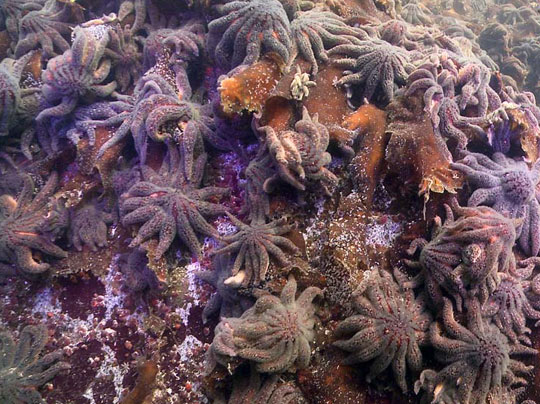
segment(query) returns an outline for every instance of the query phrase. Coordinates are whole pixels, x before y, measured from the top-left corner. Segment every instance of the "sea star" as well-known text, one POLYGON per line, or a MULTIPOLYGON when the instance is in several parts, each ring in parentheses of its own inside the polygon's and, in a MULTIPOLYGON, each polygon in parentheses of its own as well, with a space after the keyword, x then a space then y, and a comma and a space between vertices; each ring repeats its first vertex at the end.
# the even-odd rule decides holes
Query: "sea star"
POLYGON ((91 202, 73 211, 71 217, 70 226, 68 234, 71 243, 78 251, 82 251, 83 244, 87 246, 93 251, 97 251, 99 247, 105 247, 107 244, 107 224, 111 224, 113 220, 113 215, 102 210, 100 207, 96 206, 96 202, 91 202))
POLYGON ((235 287, 241 286, 258 285, 265 280, 265 275, 270 263, 269 253, 276 258, 281 265, 288 265, 288 259, 282 249, 287 249, 296 254, 299 250, 289 239, 281 236, 291 230, 292 226, 286 224, 286 219, 279 219, 269 223, 252 221, 250 225, 244 223, 232 215, 228 213, 229 218, 238 230, 236 233, 220 238, 226 245, 215 251, 215 255, 220 255, 232 253, 237 253, 231 272, 231 276, 225 280, 225 284, 235 287))
POLYGON ((441 401, 476 404, 487 403, 486 399, 489 393, 495 389, 510 386, 517 383, 526 383, 516 375, 526 373, 533 369, 512 358, 513 355, 528 354, 536 354, 536 350, 517 344, 510 344, 506 338, 495 325, 486 323, 481 317, 480 306, 474 299, 469 301, 467 309, 467 328, 455 321, 452 303, 445 298, 442 316, 445 333, 443 334, 440 323, 434 323, 430 329, 430 342, 437 351, 436 356, 437 360, 447 366, 437 373, 431 370, 424 370, 423 375, 414 387, 417 394, 421 388, 426 390, 427 402, 440 402, 439 398, 446 397, 456 401, 441 401))
POLYGON ((407 22, 414 25, 431 25, 432 23, 431 18, 426 14, 431 14, 428 8, 423 5, 424 4, 419 4, 417 0, 410 0, 407 4, 403 6, 401 13, 401 17, 407 22))
POLYGON ((158 235, 159 241, 154 253, 158 259, 168 250, 177 235, 195 256, 201 258, 201 249, 196 232, 212 237, 219 238, 217 231, 206 221, 205 217, 223 214, 227 210, 221 205, 207 201, 214 197, 219 198, 229 193, 227 189, 215 187, 198 188, 202 180, 206 156, 201 155, 195 165, 193 175, 186 176, 180 156, 175 147, 170 147, 167 156, 158 172, 147 166, 141 166, 141 180, 131 187, 126 193, 121 196, 121 207, 123 214, 122 222, 125 226, 134 224, 143 223, 139 229, 136 237, 131 242, 130 247, 138 246, 153 236, 158 235))
POLYGON ((415 372, 422 370, 422 355, 419 347, 428 343, 427 331, 432 321, 431 315, 426 309, 425 303, 422 297, 415 298, 414 293, 410 289, 402 291, 390 273, 377 269, 370 273, 368 278, 363 281, 353 295, 353 304, 358 314, 352 315, 338 325, 336 332, 337 338, 353 335, 348 340, 338 340, 334 345, 352 354, 345 359, 345 364, 352 364, 369 361, 375 359, 371 366, 368 376, 368 382, 372 380, 391 364, 396 382, 404 393, 408 390, 405 376, 407 365, 415 372))
POLYGON ((517 235, 521 247, 526 254, 536 256, 540 250, 540 208, 539 199, 540 195, 535 189, 540 180, 540 160, 531 168, 523 161, 517 161, 498 152, 494 153, 491 159, 486 155, 464 151, 462 160, 452 163, 451 167, 462 172, 473 187, 474 191, 468 201, 468 206, 488 205, 498 212, 511 218, 523 219, 523 224, 517 228, 517 235))
POLYGON ((289 61, 290 51, 292 44, 289 19, 281 3, 277 0, 235 0, 223 5, 216 6, 217 12, 223 16, 210 22, 208 26, 209 32, 207 45, 209 53, 214 55, 217 65, 235 67, 241 64, 251 65, 258 60, 260 56, 269 52, 275 52, 285 64, 289 61))
POLYGON ((19 38, 19 23, 24 13, 27 13, 32 11, 39 10, 43 7, 45 0, 4 0, 0 5, 0 12, 6 28, 12 42, 17 42, 19 38))
MULTIPOLYGON (((35 261, 32 255, 32 250, 40 251, 45 254, 59 258, 67 257, 67 253, 53 243, 48 236, 47 233, 51 226, 54 226, 55 214, 48 205, 49 198, 54 191, 58 181, 58 175, 52 172, 47 182, 32 201, 32 197, 34 186, 33 182, 29 176, 26 177, 22 191, 16 200, 9 195, 0 195, 0 262, 8 263, 15 266, 15 270, 27 275, 39 274, 49 269, 50 265, 44 262, 39 263, 35 261)), ((13 269, 7 265, 2 265, 0 272, 12 273, 13 269)))
POLYGON ((406 50, 392 45, 385 41, 374 39, 359 42, 349 45, 340 45, 333 47, 327 54, 331 56, 340 55, 344 57, 332 61, 338 66, 347 69, 342 78, 337 81, 337 85, 354 85, 359 84, 364 86, 362 97, 370 101, 375 94, 376 90, 380 88, 385 99, 390 102, 393 98, 395 85, 400 86, 405 84, 410 67, 409 62, 409 57, 406 50))
POLYGON ((481 64, 473 63, 469 63, 461 68, 459 71, 456 85, 462 89, 457 98, 457 103, 462 111, 471 105, 477 107, 476 116, 484 117, 487 113, 489 109, 493 111, 501 106, 501 101, 498 95, 490 86, 491 73, 489 69, 481 64))
POLYGON ((310 287, 306 289, 295 299, 297 284, 294 277, 290 276, 288 282, 284 287, 279 298, 270 294, 259 297, 253 307, 249 309, 239 318, 225 318, 216 327, 214 339, 207 353, 207 364, 209 368, 213 368, 217 362, 226 366, 232 357, 238 357, 255 362, 255 368, 258 372, 267 373, 279 373, 307 367, 311 357, 311 350, 310 343, 314 341, 315 312, 316 308, 312 301, 323 292, 318 287, 310 287))

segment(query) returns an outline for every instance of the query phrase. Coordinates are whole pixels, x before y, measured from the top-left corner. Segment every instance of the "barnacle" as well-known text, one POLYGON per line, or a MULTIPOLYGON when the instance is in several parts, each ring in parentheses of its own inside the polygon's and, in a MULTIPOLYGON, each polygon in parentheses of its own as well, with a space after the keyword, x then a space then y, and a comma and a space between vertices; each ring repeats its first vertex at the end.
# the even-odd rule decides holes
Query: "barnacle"
POLYGON ((43 85, 42 92, 47 102, 53 105, 45 109, 36 117, 36 121, 42 121, 46 118, 61 117, 73 111, 79 102, 79 98, 87 93, 91 93, 99 97, 103 97, 112 93, 117 85, 114 81, 107 84, 101 84, 109 74, 111 66, 111 60, 102 57, 108 40, 108 32, 104 31, 77 27, 74 31, 74 40, 71 48, 61 55, 55 57, 47 62, 47 68, 42 74, 43 85))
POLYGON ((270 52, 275 52, 286 64, 289 60, 291 44, 291 36, 289 19, 281 3, 277 0, 235 0, 223 5, 216 6, 218 12, 224 16, 209 22, 208 50, 214 57, 217 63, 224 66, 235 67, 242 64, 250 65, 258 61, 261 56, 270 52))
POLYGON ((63 35, 70 34, 73 24, 66 22, 70 15, 70 4, 56 0, 47 0, 42 9, 31 11, 22 18, 19 23, 19 40, 16 47, 15 52, 16 57, 20 57, 39 46, 40 45, 46 57, 52 57, 62 53, 69 49, 69 43, 64 39, 63 35))
POLYGON ((309 88, 315 86, 316 84, 315 82, 310 80, 308 73, 303 73, 297 64, 297 71, 290 85, 290 91, 293 99, 301 102, 303 98, 309 96, 309 88))
POLYGON ((221 205, 207 201, 215 197, 220 198, 228 193, 227 189, 215 187, 199 188, 204 172, 204 164, 207 157, 203 155, 198 158, 192 175, 186 175, 180 156, 174 147, 170 147, 166 158, 157 172, 148 166, 141 166, 141 180, 130 187, 128 191, 121 196, 121 208, 123 212, 122 224, 127 225, 143 223, 129 246, 136 247, 157 234, 160 239, 154 254, 159 259, 169 248, 177 235, 193 254, 200 258, 201 248, 196 233, 201 233, 207 236, 218 238, 217 231, 207 222, 206 217, 219 215, 225 213, 226 209, 221 205))
POLYGON ((540 180, 540 162, 538 162, 530 169, 524 161, 517 161, 498 152, 493 154, 492 159, 485 155, 477 153, 464 152, 464 158, 450 166, 462 172, 475 189, 468 201, 468 206, 488 205, 498 212, 511 218, 523 219, 523 224, 518 227, 516 231, 520 246, 525 253, 535 256, 540 250, 540 206, 537 194, 536 187, 540 180))
POLYGON ((69 231, 68 235, 71 243, 78 251, 82 250, 83 245, 87 246, 93 251, 97 251, 98 247, 105 247, 107 243, 107 224, 112 223, 113 218, 111 214, 104 211, 94 203, 91 202, 75 210, 72 214, 69 231))
POLYGON ((314 340, 315 312, 314 298, 323 293, 318 287, 309 287, 302 292, 299 297, 295 298, 297 284, 294 277, 290 276, 288 282, 284 287, 279 298, 270 294, 259 297, 253 307, 249 309, 239 318, 223 319, 216 328, 214 340, 207 353, 208 362, 210 367, 214 366, 216 362, 226 365, 232 357, 238 357, 255 362, 255 368, 258 372, 269 373, 279 373, 307 367, 310 361, 311 353, 310 343, 314 340))
POLYGON ((291 23, 291 32, 295 42, 299 54, 309 62, 311 66, 311 71, 313 75, 317 75, 319 67, 318 61, 325 63, 328 61, 327 50, 336 45, 351 44, 358 42, 361 39, 367 39, 368 35, 361 29, 349 26, 345 23, 344 19, 331 12, 314 9, 310 11, 299 13, 291 23))
POLYGON ((390 273, 375 268, 362 282, 353 295, 353 305, 358 314, 352 315, 338 325, 336 332, 336 337, 352 336, 348 339, 337 340, 334 345, 350 353, 344 363, 351 364, 368 361, 375 359, 371 366, 368 376, 368 381, 374 378, 387 368, 391 363, 395 379, 402 391, 407 391, 406 372, 407 366, 416 373, 422 369, 422 355, 419 347, 428 343, 427 331, 432 321, 431 316, 427 310, 423 297, 415 297, 411 289, 402 291, 390 273))
POLYGON ((445 298, 442 316, 444 331, 439 323, 434 323, 430 329, 430 342, 437 351, 436 356, 437 360, 447 366, 437 373, 431 370, 424 370, 419 382, 414 386, 417 393, 422 389, 426 390, 426 402, 455 402, 475 404, 486 403, 486 399, 489 393, 495 389, 503 387, 507 388, 515 384, 526 384, 525 380, 517 376, 528 372, 532 368, 511 357, 515 355, 529 355, 537 353, 534 349, 518 344, 510 344, 508 340, 494 324, 489 324, 482 319, 478 302, 470 299, 467 309, 467 327, 463 326, 455 320, 451 302, 445 298), (445 397, 442 401, 437 401, 445 397))
POLYGON ((370 101, 380 87, 386 101, 391 101, 394 94, 394 87, 404 85, 408 77, 409 63, 409 57, 406 51, 387 42, 373 39, 361 41, 354 44, 335 46, 327 53, 331 56, 338 55, 343 56, 332 61, 337 65, 346 69, 342 78, 337 81, 337 85, 343 85, 347 86, 359 84, 364 86, 362 97, 370 101))
POLYGON ((295 253, 299 250, 290 240, 282 236, 291 230, 292 226, 286 224, 286 219, 275 220, 269 223, 253 221, 249 225, 244 223, 230 214, 227 215, 239 231, 231 235, 222 237, 222 241, 227 244, 213 253, 217 255, 236 253, 230 277, 225 280, 225 284, 235 287, 242 286, 256 285, 265 280, 265 275, 270 263, 269 253, 277 259, 280 264, 285 265, 289 262, 282 249, 287 248, 295 253))
POLYGON ((419 262, 407 262, 412 267, 420 268, 421 272, 405 285, 411 287, 424 284, 427 294, 435 304, 442 304, 442 288, 455 299, 458 310, 462 310, 462 300, 469 296, 478 296, 481 303, 485 303, 491 293, 496 289, 500 282, 499 272, 507 272, 511 273, 515 270, 516 264, 512 249, 515 242, 517 221, 507 218, 489 207, 459 207, 454 200, 452 208, 459 216, 456 220, 451 209, 447 207, 447 217, 445 223, 441 225, 439 218, 436 223, 431 240, 417 239, 413 241, 408 251, 411 255, 420 248, 419 262))
MULTIPOLYGON (((52 173, 47 182, 37 195, 32 199, 34 184, 29 176, 25 177, 24 187, 16 200, 9 195, 0 196, 0 261, 14 266, 16 271, 29 275, 42 273, 51 266, 45 262, 37 262, 32 255, 33 250, 41 251, 45 254, 58 258, 67 256, 66 252, 53 243, 47 233, 54 226, 55 214, 48 204, 49 198, 54 191, 58 181, 57 173, 52 173)), ((10 267, 0 268, 0 272, 9 272, 10 267)))
POLYGON ((0 402, 7 404, 45 404, 45 400, 41 396, 37 389, 51 380, 60 372, 70 368, 69 364, 61 361, 63 354, 60 350, 40 356, 48 338, 47 327, 30 325, 21 330, 17 344, 9 332, 5 331, 0 331, 0 402))
POLYGON ((325 126, 318 122, 318 114, 310 115, 304 106, 301 120, 295 124, 295 130, 277 132, 270 126, 265 126, 258 129, 265 134, 266 146, 275 163, 278 173, 265 181, 264 188, 269 193, 273 188, 273 183, 280 179, 300 190, 306 190, 305 181, 321 181, 323 187, 337 183, 337 177, 324 167, 331 162, 331 155, 326 151, 329 143, 329 133, 325 126))

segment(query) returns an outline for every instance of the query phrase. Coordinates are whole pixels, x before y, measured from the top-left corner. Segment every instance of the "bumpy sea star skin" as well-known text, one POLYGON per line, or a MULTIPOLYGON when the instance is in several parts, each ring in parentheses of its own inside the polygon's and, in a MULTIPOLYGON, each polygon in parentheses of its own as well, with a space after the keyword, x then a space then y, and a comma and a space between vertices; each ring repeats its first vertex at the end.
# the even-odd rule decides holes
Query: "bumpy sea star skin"
POLYGON ((291 22, 291 32, 293 37, 299 54, 311 64, 311 74, 316 75, 319 71, 318 61, 325 63, 328 61, 327 50, 336 45, 351 44, 358 42, 361 39, 367 39, 368 35, 363 30, 349 26, 345 22, 342 18, 331 12, 314 9, 310 11, 301 13, 291 22))
POLYGON ((419 4, 417 0, 411 0, 403 7, 401 13, 401 17, 407 22, 411 24, 418 25, 430 25, 432 22, 428 15, 430 10, 421 4, 419 4))
POLYGON ((7 136, 10 128, 14 123, 15 116, 24 96, 36 91, 33 89, 20 89, 20 80, 25 66, 33 55, 33 53, 30 53, 17 60, 6 58, 0 64, 0 136, 7 136))
POLYGON ((363 97, 370 101, 379 88, 387 101, 393 100, 394 88, 395 85, 401 86, 405 84, 408 76, 409 62, 407 52, 403 49, 392 45, 384 41, 374 40, 361 41, 351 45, 339 45, 331 49, 328 53, 331 56, 337 55, 346 56, 332 61, 337 65, 346 69, 344 73, 344 77, 337 81, 337 85, 364 85, 363 97))
POLYGON ((129 25, 123 27, 118 23, 115 28, 109 31, 110 40, 107 47, 104 52, 104 56, 111 59, 114 73, 114 78, 118 85, 118 90, 124 93, 133 82, 134 84, 141 75, 142 67, 142 54, 139 49, 139 47, 132 34, 129 25))
POLYGON ((101 84, 109 74, 111 66, 110 60, 103 57, 108 38, 107 28, 83 28, 77 27, 74 31, 74 40, 71 48, 63 54, 52 59, 47 64, 47 68, 42 75, 43 84, 42 91, 47 102, 53 105, 40 112, 35 121, 40 122, 47 118, 65 116, 74 110, 81 96, 90 93, 100 97, 104 97, 112 93, 117 85, 114 81, 107 84, 101 84))
POLYGON ((461 110, 465 110, 469 105, 473 105, 477 107, 477 116, 485 116, 489 109, 493 111, 501 106, 501 101, 498 95, 489 85, 491 77, 490 69, 480 64, 470 63, 460 69, 457 79, 457 85, 461 87, 461 91, 458 97, 458 104, 461 110))
MULTIPOLYGON (((58 181, 58 175, 53 172, 44 186, 32 201, 34 184, 30 177, 26 177, 23 189, 16 200, 7 194, 0 197, 0 261, 14 266, 16 271, 29 275, 41 273, 49 269, 50 265, 44 262, 39 263, 35 261, 31 251, 36 250, 57 258, 66 257, 67 253, 53 243, 46 234, 51 220, 54 220, 54 214, 47 205, 49 198, 54 191, 58 181)), ((0 272, 7 271, 10 269, 1 267, 0 272)))
POLYGON ((201 247, 196 232, 219 239, 217 231, 207 222, 206 217, 224 214, 226 210, 223 206, 216 203, 208 202, 209 198, 219 198, 229 193, 227 189, 215 187, 198 188, 202 180, 206 156, 199 156, 192 176, 186 176, 182 162, 175 148, 170 146, 167 156, 158 172, 147 166, 141 166, 141 180, 131 187, 126 193, 121 196, 121 208, 124 215, 122 222, 125 226, 142 223, 136 236, 131 243, 131 247, 138 246, 153 236, 158 235, 159 243, 154 253, 158 259, 170 248, 176 234, 195 256, 201 257, 201 247))
POLYGON ((523 225, 518 227, 517 232, 520 246, 526 254, 536 256, 540 250, 540 206, 537 194, 536 187, 540 180, 540 161, 536 162, 534 166, 530 169, 525 161, 517 161, 498 152, 493 154, 492 159, 485 155, 477 153, 464 152, 464 159, 452 164, 452 168, 456 169, 464 173, 467 179, 475 189, 468 201, 468 206, 473 206, 485 205, 490 206, 498 212, 512 218, 523 219, 523 225))
POLYGON ((244 372, 238 371, 233 377, 233 386, 231 394, 228 400, 216 400, 213 404, 249 404, 253 403, 276 404, 302 404, 307 403, 299 389, 288 383, 280 383, 280 379, 278 375, 271 375, 267 377, 262 377, 251 365, 249 375, 244 372))
POLYGON ((5 331, 0 333, 0 402, 7 404, 45 404, 45 400, 41 396, 37 389, 51 380, 60 372, 70 368, 69 364, 61 361, 63 353, 59 350, 40 356, 48 338, 48 332, 45 326, 30 326, 25 327, 20 334, 18 343, 15 342, 11 334, 5 331))
POLYGON ((18 41, 19 35, 19 22, 23 14, 31 11, 40 10, 43 6, 45 0, 5 0, 0 5, 0 15, 3 17, 6 29, 12 41, 14 42, 18 41))
POLYGON ((73 24, 63 21, 70 16, 68 3, 55 0, 48 0, 45 4, 42 9, 31 11, 20 20, 19 25, 19 39, 15 52, 15 56, 20 57, 34 49, 39 45, 43 51, 45 57, 52 57, 69 50, 69 44, 62 35, 70 35, 73 24))
POLYGON ((265 142, 269 152, 275 163, 278 173, 264 182, 264 188, 266 192, 271 192, 276 181, 280 179, 302 191, 306 189, 305 181, 320 181, 325 189, 327 184, 331 185, 336 184, 339 179, 325 167, 331 162, 331 156, 326 150, 329 143, 329 133, 326 127, 318 122, 318 113, 310 117, 308 110, 304 106, 301 120, 295 124, 295 130, 289 130, 277 133, 271 126, 265 126, 258 129, 265 134, 265 142))
POLYGON ((299 250, 290 240, 282 236, 291 230, 292 226, 286 224, 286 219, 279 219, 269 223, 261 222, 253 222, 249 225, 244 223, 229 213, 229 218, 239 231, 229 236, 224 236, 220 239, 227 245, 215 251, 215 255, 220 255, 232 253, 236 254, 231 276, 224 282, 232 287, 258 285, 265 280, 265 275, 270 263, 269 252, 282 265, 288 265, 288 259, 282 249, 287 249, 296 254, 299 250))
POLYGON ((510 357, 513 355, 536 354, 535 350, 519 344, 510 344, 506 338, 495 325, 486 323, 481 317, 480 306, 477 301, 471 300, 468 305, 467 318, 467 327, 460 324, 455 320, 451 302, 445 298, 442 316, 445 333, 443 334, 440 323, 434 323, 430 329, 430 342, 437 351, 436 359, 447 366, 436 374, 430 370, 424 370, 424 375, 414 388, 418 392, 421 388, 426 389, 427 402, 441 402, 436 400, 440 395, 451 397, 461 403, 479 404, 487 402, 486 398, 492 390, 502 387, 509 387, 515 384, 525 384, 525 380, 517 376, 533 369, 510 357))
POLYGON ((540 311, 533 308, 527 296, 531 283, 530 277, 532 272, 533 266, 521 270, 519 274, 501 274, 501 282, 497 288, 492 294, 482 309, 482 314, 486 317, 490 317, 501 331, 514 343, 521 341, 531 346, 531 342, 527 335, 531 330, 526 325, 526 319, 540 320, 540 311))
POLYGON ((297 283, 291 275, 281 294, 280 298, 272 295, 266 295, 259 297, 254 306, 246 311, 240 318, 225 319, 216 327, 214 340, 208 351, 208 359, 210 367, 214 366, 216 361, 221 364, 226 365, 232 357, 238 357, 255 362, 255 368, 258 372, 267 373, 279 373, 307 367, 311 357, 310 343, 314 340, 315 312, 316 308, 312 301, 323 292, 315 287, 306 288, 296 300, 297 283))
POLYGON ((111 224, 113 220, 113 215, 102 210, 94 203, 89 203, 79 208, 72 212, 68 237, 72 245, 80 252, 84 244, 93 251, 97 251, 99 247, 105 247, 107 244, 107 224, 111 224))
POLYGON ((239 294, 238 290, 227 284, 226 280, 232 276, 233 258, 228 254, 221 254, 213 259, 213 270, 201 271, 194 273, 198 278, 211 285, 216 289, 216 293, 210 298, 205 307, 202 314, 203 321, 205 324, 210 317, 219 312, 219 319, 234 317, 240 317, 247 309, 253 305, 252 300, 239 294))
POLYGON ((275 52, 286 64, 289 60, 290 51, 292 43, 289 20, 281 3, 277 0, 235 0, 223 5, 216 6, 218 12, 223 16, 209 23, 208 49, 209 53, 213 54, 218 65, 235 67, 241 64, 253 64, 263 55, 269 52, 275 52))
POLYGON ((464 208, 458 206, 454 200, 453 209, 460 217, 455 220, 452 210, 447 206, 447 220, 441 227, 440 218, 436 222, 431 242, 420 238, 414 241, 407 252, 412 255, 417 249, 421 249, 419 262, 406 261, 409 266, 422 269, 419 275, 403 285, 407 287, 414 287, 424 284, 427 294, 435 305, 442 304, 442 287, 456 302, 457 307, 461 312, 463 299, 477 295, 483 304, 500 283, 499 272, 514 272, 516 264, 512 249, 516 239, 516 221, 505 217, 491 208, 487 207, 464 208))
POLYGON ((407 367, 416 372, 420 371, 422 367, 422 355, 419 347, 427 343, 427 331, 432 320, 422 297, 415 298, 414 294, 411 289, 402 291, 391 275, 387 272, 375 269, 353 294, 353 304, 358 314, 351 316, 338 325, 335 333, 338 338, 353 335, 349 339, 336 341, 334 345, 352 354, 346 359, 346 364, 352 364, 369 361, 375 359, 370 368, 367 381, 370 381, 391 365, 393 370, 395 380, 403 392, 407 391, 406 374, 407 367))

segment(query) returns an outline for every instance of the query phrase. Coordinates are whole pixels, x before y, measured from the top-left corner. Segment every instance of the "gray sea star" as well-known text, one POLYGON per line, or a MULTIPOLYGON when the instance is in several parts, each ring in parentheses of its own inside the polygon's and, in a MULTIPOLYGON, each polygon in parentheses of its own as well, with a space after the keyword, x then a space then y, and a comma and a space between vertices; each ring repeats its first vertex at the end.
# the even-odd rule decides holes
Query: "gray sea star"
POLYGON ((25 327, 20 334, 17 344, 10 333, 6 331, 0 331, 0 402, 7 404, 45 404, 45 400, 41 396, 37 389, 51 380, 60 372, 70 368, 69 364, 60 361, 63 356, 62 351, 58 350, 39 357, 48 339, 48 329, 44 326, 35 326, 31 325, 25 327))
POLYGON ((428 342, 427 331, 432 321, 431 315, 426 309, 425 303, 422 297, 415 298, 414 294, 411 289, 402 291, 391 275, 387 272, 377 269, 370 273, 368 278, 363 281, 353 295, 353 304, 358 314, 352 315, 337 326, 336 333, 337 338, 353 335, 349 339, 336 341, 334 345, 352 354, 346 358, 345 364, 352 364, 369 361, 375 359, 371 366, 368 376, 368 381, 372 380, 391 364, 396 381, 403 392, 407 392, 406 373, 407 366, 416 373, 422 369, 422 355, 419 348, 428 342))
POLYGON ((84 244, 93 251, 97 251, 99 247, 105 247, 107 244, 107 224, 111 224, 113 220, 113 215, 104 211, 97 206, 95 202, 91 202, 73 211, 71 218, 69 232, 68 236, 72 245, 80 252, 84 244))
POLYGON ((418 25, 431 25, 432 23, 431 19, 427 14, 431 14, 428 8, 423 5, 424 4, 419 4, 417 0, 410 0, 407 4, 403 6, 401 13, 401 17, 407 22, 411 24, 418 25))
POLYGON ((230 277, 224 283, 234 287, 242 286, 257 285, 265 279, 265 275, 270 263, 269 253, 276 258, 281 265, 288 265, 288 259, 282 249, 287 249, 296 254, 299 250, 289 239, 281 236, 291 230, 292 226, 286 224, 286 219, 275 220, 269 223, 252 221, 250 225, 244 223, 229 213, 229 218, 239 231, 229 236, 224 236, 220 239, 227 244, 214 252, 215 256, 232 253, 236 254, 230 277))
POLYGON ((216 328, 214 339, 207 353, 208 367, 213 368, 216 362, 225 365, 235 356, 255 362, 255 368, 258 372, 269 373, 279 373, 307 367, 311 357, 311 350, 310 343, 314 340, 315 312, 314 298, 322 294, 321 289, 313 287, 306 288, 296 300, 297 283, 291 275, 279 298, 270 294, 259 297, 253 307, 249 309, 239 318, 233 318, 223 319, 216 328))
POLYGON ((170 247, 176 235, 190 250, 193 254, 200 258, 201 254, 201 249, 196 232, 219 239, 217 231, 206 221, 205 217, 223 214, 227 210, 221 205, 207 201, 215 197, 219 198, 229 193, 227 189, 215 187, 198 188, 201 182, 204 173, 205 155, 200 156, 197 161, 192 176, 187 176, 184 170, 183 164, 176 148, 170 147, 167 156, 164 160, 158 172, 147 166, 141 166, 141 180, 131 187, 126 193, 121 196, 122 222, 125 226, 143 223, 129 246, 134 247, 140 245, 151 237, 158 235, 159 242, 154 252, 156 257, 160 258, 170 247))
POLYGON ((523 224, 516 228, 520 246, 526 254, 536 256, 540 250, 540 206, 539 199, 540 195, 535 188, 540 181, 540 159, 530 169, 525 161, 517 161, 498 152, 494 153, 491 159, 486 155, 464 151, 462 160, 452 164, 451 167, 464 173, 467 179, 475 189, 468 201, 468 206, 488 205, 498 212, 511 218, 523 219, 523 224))
POLYGON ((409 57, 406 50, 377 39, 371 39, 348 45, 340 45, 333 47, 327 54, 331 56, 340 55, 344 57, 333 60, 335 64, 346 69, 342 78, 337 81, 337 85, 364 85, 362 97, 371 100, 376 92, 380 88, 386 101, 392 101, 395 85, 400 86, 405 84, 410 70, 409 57))

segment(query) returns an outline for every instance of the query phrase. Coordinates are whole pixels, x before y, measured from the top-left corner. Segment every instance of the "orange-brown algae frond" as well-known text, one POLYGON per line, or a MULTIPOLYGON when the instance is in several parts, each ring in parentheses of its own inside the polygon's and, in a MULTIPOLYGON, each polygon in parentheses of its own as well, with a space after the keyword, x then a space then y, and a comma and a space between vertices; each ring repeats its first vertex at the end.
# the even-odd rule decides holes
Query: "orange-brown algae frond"
POLYGON ((138 367, 138 375, 135 386, 128 394, 125 398, 120 401, 120 404, 143 404, 145 400, 153 391, 155 387, 155 382, 159 369, 156 360, 150 359, 141 363, 138 367))
POLYGON ((244 111, 253 112, 261 112, 264 103, 276 86, 282 75, 282 69, 283 65, 279 58, 273 56, 269 56, 262 59, 258 62, 238 73, 222 81, 219 88, 223 110, 227 114, 236 113, 240 113, 244 111))

